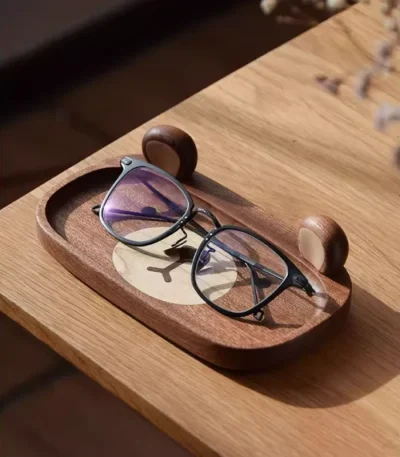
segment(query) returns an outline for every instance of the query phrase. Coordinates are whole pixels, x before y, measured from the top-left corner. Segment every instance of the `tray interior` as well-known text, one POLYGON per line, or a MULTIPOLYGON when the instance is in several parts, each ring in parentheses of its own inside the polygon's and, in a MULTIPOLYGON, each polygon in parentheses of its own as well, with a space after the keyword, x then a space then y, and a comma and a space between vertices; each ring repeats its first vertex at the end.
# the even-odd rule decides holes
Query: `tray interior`
MULTIPOLYGON (((206 304, 187 304, 175 303, 164 299, 169 293, 163 293, 163 287, 168 287, 161 275, 151 275, 151 288, 142 287, 136 288, 129 283, 129 276, 117 271, 118 262, 145 262, 142 257, 137 257, 136 248, 126 247, 119 244, 103 227, 98 218, 91 210, 94 205, 101 203, 106 193, 120 173, 120 167, 107 167, 89 171, 60 187, 48 199, 45 206, 45 216, 54 234, 54 239, 65 240, 61 244, 65 250, 70 246, 79 251, 88 263, 100 266, 111 280, 109 291, 102 294, 113 303, 159 333, 188 350, 196 353, 196 344, 214 351, 223 348, 245 350, 271 348, 293 340, 327 320, 347 303, 350 293, 350 283, 346 271, 334 281, 321 276, 305 263, 295 260, 298 265, 308 277, 319 294, 311 300, 301 291, 291 288, 284 292, 265 309, 265 319, 259 323, 251 316, 238 319, 232 319, 222 315, 206 304), (119 288, 129 292, 132 299, 122 301, 118 293, 112 293, 119 288), (158 293, 153 292, 160 287, 158 293), (145 291, 150 290, 151 295, 145 291)), ((246 211, 250 221, 254 205, 237 205, 237 214, 233 214, 234 193, 227 192, 221 206, 229 207, 229 215, 213 204, 211 198, 206 202, 201 188, 203 181, 201 175, 197 175, 189 189, 197 206, 210 208, 223 224, 243 225, 235 216, 246 211), (226 198, 230 193, 233 198, 228 206, 226 198)), ((186 264, 180 273, 189 281, 191 264, 186 264)), ((96 288, 94 284, 80 276, 81 280, 96 288)), ((176 295, 180 294, 179 284, 175 284, 176 295)), ((135 264, 132 271, 137 271, 141 264, 135 264)), ((287 246, 293 246, 293 240, 288 240, 287 246)), ((261 213, 257 212, 258 227, 261 213)), ((268 233, 268 219, 264 233, 268 233)))

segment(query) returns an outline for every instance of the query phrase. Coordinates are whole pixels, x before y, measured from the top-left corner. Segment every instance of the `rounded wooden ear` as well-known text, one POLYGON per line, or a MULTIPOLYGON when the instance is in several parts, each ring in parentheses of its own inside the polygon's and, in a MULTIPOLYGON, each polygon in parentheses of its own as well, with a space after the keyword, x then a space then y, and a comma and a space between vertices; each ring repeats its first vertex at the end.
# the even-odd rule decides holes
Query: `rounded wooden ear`
POLYGON ((325 216, 318 215, 306 217, 300 224, 298 239, 298 245, 301 255, 315 267, 320 272, 328 276, 333 274, 344 265, 348 255, 349 247, 348 240, 342 228, 333 220, 325 216))
POLYGON ((166 125, 160 125, 151 128, 146 133, 142 141, 142 148, 143 154, 148 162, 166 171, 175 177, 180 180, 187 180, 192 176, 197 164, 197 149, 194 141, 190 135, 178 128, 166 125))

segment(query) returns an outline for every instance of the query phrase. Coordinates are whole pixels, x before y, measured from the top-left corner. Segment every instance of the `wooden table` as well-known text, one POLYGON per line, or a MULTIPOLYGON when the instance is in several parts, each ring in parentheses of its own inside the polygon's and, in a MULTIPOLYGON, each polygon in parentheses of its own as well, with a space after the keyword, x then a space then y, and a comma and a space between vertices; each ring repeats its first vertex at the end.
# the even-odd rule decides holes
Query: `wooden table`
POLYGON ((236 375, 212 369, 175 347, 117 309, 63 270, 39 245, 35 232, 35 208, 48 183, 0 212, 0 309, 197 455, 252 456, 371 456, 400 456, 400 330, 399 283, 400 175, 393 167, 390 152, 396 141, 396 128, 388 134, 377 133, 372 126, 372 115, 381 101, 394 102, 400 98, 399 73, 377 78, 368 101, 360 101, 353 95, 354 73, 368 61, 367 57, 375 41, 384 35, 376 3, 355 7, 247 66, 141 127, 64 173, 64 177, 89 164, 111 156, 121 156, 138 152, 143 134, 150 126, 161 123, 176 125, 192 133, 199 147, 200 159, 198 170, 293 224, 303 215, 323 213, 337 219, 347 232, 351 243, 351 252, 347 265, 354 283, 354 296, 350 321, 343 333, 313 353, 279 371, 258 374, 236 375), (315 86, 313 77, 320 72, 335 76, 350 75, 337 98, 315 86))

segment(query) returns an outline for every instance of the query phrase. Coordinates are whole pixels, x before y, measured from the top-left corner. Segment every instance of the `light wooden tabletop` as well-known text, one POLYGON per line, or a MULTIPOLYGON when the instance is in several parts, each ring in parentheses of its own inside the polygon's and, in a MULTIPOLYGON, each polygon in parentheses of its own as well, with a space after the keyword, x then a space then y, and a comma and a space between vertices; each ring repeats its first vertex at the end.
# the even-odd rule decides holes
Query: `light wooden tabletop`
POLYGON ((391 154, 399 129, 393 128, 386 135, 373 130, 373 114, 381 102, 395 102, 400 99, 400 73, 379 76, 373 84, 369 100, 361 101, 353 95, 354 73, 368 63, 368 54, 384 33, 376 3, 354 7, 247 66, 141 127, 66 172, 63 178, 85 165, 110 156, 121 156, 139 152, 144 132, 151 126, 162 123, 180 126, 195 138, 200 154, 198 170, 290 223, 305 215, 323 213, 336 219, 348 233, 351 250, 347 265, 354 283, 354 295, 350 319, 345 331, 313 353, 279 371, 259 374, 233 375, 210 368, 161 338, 114 307, 70 275, 41 248, 35 234, 35 210, 39 199, 50 185, 44 185, 0 212, 0 310, 10 316, 197 455, 250 456, 400 456, 400 269, 398 263, 400 255, 400 172, 393 168, 391 154), (319 73, 348 77, 337 98, 315 86, 313 78, 319 73))

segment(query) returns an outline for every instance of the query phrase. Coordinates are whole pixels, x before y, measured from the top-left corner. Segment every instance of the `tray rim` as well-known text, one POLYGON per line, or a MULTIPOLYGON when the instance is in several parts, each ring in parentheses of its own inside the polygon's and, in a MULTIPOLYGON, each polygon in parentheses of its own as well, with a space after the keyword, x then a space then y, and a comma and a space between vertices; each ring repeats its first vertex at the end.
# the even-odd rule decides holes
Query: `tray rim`
MULTIPOLYGON (((51 251, 54 244, 62 248, 64 252, 68 254, 69 259, 91 269, 97 277, 105 276, 107 281, 114 285, 119 287, 118 283, 108 272, 97 265, 89 266, 85 255, 81 254, 79 250, 54 229, 47 217, 47 209, 53 197, 62 189, 76 180, 99 170, 111 168, 120 168, 118 158, 103 160, 97 164, 88 165, 76 173, 65 178, 50 188, 40 200, 36 210, 36 225, 39 240, 48 252, 69 272, 80 281, 102 296, 112 305, 125 312, 121 307, 108 298, 106 293, 100 291, 84 278, 78 276, 72 271, 68 262, 53 255, 51 251)), ((332 315, 325 313, 325 318, 321 319, 312 318, 306 323, 310 328, 306 331, 300 331, 303 326, 290 332, 282 341, 275 344, 265 345, 249 348, 241 348, 224 344, 205 338, 198 334, 196 336, 199 342, 204 341, 215 352, 222 350, 229 352, 234 351, 257 353, 261 351, 264 355, 275 349, 295 345, 309 336, 310 333, 317 333, 327 326, 334 327, 337 320, 345 322, 351 303, 352 285, 350 276, 344 266, 341 272, 342 282, 338 283, 333 279, 318 273, 307 261, 280 246, 288 257, 316 275, 324 285, 327 283, 340 284, 348 290, 347 298, 332 315)), ((167 340, 175 344, 182 349, 191 352, 188 347, 183 347, 168 336, 159 331, 135 315, 127 313, 133 318, 167 340)), ((249 201, 254 209, 265 211, 249 201)), ((134 299, 143 302, 140 296, 134 296, 134 299)), ((224 214, 224 209, 218 208, 224 214)), ((127 283, 128 288, 134 288, 127 283)), ((197 357, 196 353, 191 354, 197 357)), ((220 363, 214 364, 222 366, 220 363)), ((206 360, 212 363, 214 361, 206 360)))

